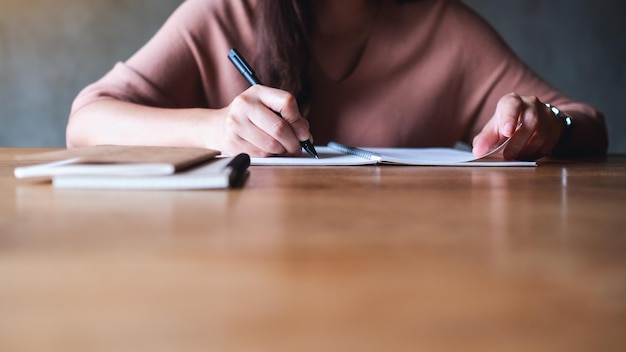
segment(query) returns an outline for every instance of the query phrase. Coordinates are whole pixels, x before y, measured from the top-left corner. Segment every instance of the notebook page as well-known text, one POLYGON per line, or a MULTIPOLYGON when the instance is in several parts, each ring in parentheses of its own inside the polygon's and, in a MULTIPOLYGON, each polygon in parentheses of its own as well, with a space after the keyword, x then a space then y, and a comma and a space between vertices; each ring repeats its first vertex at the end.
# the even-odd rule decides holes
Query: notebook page
POLYGON ((316 159, 304 152, 298 156, 276 156, 264 158, 252 157, 251 160, 251 165, 293 166, 342 166, 361 165, 376 164, 376 161, 374 161, 352 155, 344 154, 325 146, 315 146, 319 159, 316 159))

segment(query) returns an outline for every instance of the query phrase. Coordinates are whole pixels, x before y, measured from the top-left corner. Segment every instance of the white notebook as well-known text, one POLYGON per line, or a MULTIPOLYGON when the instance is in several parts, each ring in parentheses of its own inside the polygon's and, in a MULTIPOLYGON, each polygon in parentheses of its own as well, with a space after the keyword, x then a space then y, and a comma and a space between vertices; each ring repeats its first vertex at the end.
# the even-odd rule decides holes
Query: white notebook
POLYGON ((328 146, 315 146, 320 159, 314 158, 305 153, 295 157, 284 157, 280 156, 264 158, 251 158, 252 165, 299 166, 340 166, 382 164, 432 166, 537 166, 535 161, 507 161, 495 156, 506 145, 508 141, 482 157, 475 157, 471 152, 449 148, 359 148, 347 146, 334 142, 329 143, 328 146))
POLYGON ((137 190, 183 190, 206 189, 217 189, 237 187, 241 185, 249 173, 247 169, 250 162, 248 154, 239 154, 238 156, 230 157, 216 158, 188 170, 168 175, 75 175, 69 174, 54 176, 51 181, 55 188, 74 189, 114 189, 137 190))

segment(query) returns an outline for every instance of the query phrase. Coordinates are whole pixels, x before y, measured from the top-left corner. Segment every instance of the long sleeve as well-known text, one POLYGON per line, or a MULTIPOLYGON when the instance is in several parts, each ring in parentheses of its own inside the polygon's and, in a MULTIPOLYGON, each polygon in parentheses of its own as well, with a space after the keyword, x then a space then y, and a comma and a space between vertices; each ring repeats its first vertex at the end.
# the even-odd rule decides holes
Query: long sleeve
POLYGON ((119 62, 103 77, 80 92, 73 104, 72 112, 100 99, 116 99, 149 106, 172 108, 204 107, 219 108, 225 106, 246 87, 227 59, 228 50, 233 46, 237 46, 244 52, 252 50, 254 41, 251 4, 245 1, 209 0, 187 0, 174 12, 153 38, 126 62, 119 62))

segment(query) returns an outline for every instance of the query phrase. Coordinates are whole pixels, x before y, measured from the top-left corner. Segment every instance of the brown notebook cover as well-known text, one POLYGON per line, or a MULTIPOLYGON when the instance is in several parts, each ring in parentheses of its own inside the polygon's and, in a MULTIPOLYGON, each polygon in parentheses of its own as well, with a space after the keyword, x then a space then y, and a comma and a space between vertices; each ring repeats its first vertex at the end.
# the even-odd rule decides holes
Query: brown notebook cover
POLYGON ((46 161, 57 161, 71 159, 80 158, 79 164, 163 164, 172 165, 177 172, 184 169, 214 158, 221 153, 212 149, 181 147, 137 146, 103 145, 98 146, 86 147, 67 149, 36 154, 31 154, 24 156, 31 160, 46 161))
POLYGON ((173 174, 185 169, 190 168, 215 158, 220 152, 215 150, 199 148, 174 147, 102 145, 98 146, 69 149, 26 155, 21 158, 31 161, 37 161, 36 165, 17 167, 14 171, 15 177, 20 178, 49 177, 60 175, 160 175, 173 174))

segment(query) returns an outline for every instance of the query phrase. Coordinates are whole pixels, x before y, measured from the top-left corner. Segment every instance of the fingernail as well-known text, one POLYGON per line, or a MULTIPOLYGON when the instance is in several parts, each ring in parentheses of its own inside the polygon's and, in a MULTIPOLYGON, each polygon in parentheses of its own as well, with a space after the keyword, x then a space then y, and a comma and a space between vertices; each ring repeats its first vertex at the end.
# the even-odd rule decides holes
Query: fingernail
POLYGON ((309 133, 307 129, 303 128, 299 128, 296 133, 299 140, 300 141, 304 141, 309 140, 309 133))
POLYGON ((514 124, 510 122, 506 123, 505 123, 504 127, 503 132, 509 136, 510 136, 513 134, 514 130, 514 124))

